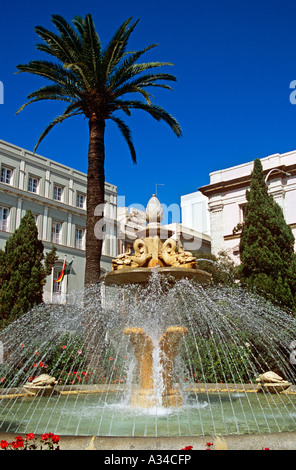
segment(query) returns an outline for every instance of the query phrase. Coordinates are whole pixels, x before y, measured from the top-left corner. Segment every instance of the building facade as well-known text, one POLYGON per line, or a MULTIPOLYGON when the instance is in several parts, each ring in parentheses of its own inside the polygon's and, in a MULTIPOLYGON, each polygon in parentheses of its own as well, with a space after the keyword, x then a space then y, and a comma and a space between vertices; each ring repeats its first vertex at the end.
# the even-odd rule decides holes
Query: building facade
POLYGON ((208 198, 201 193, 202 192, 197 191, 192 193, 181 196, 181 203, 182 223, 185 227, 189 227, 197 232, 201 233, 207 236, 210 236, 210 218, 208 208, 208 198))
MULTIPOLYGON (((210 222, 210 226, 212 249, 212 253, 216 255, 222 250, 227 252, 237 265, 240 261, 239 256, 239 249, 240 233, 233 230, 237 225, 242 223, 244 219, 244 208, 247 202, 246 197, 246 190, 249 189, 250 183, 251 173, 253 169, 253 161, 247 163, 210 173, 210 184, 198 189, 208 201, 208 207, 210 222)), ((266 181, 270 193, 278 204, 282 207, 286 222, 290 225, 296 240, 296 151, 280 154, 276 154, 261 159, 266 181)))
MULTIPOLYGON (((32 210, 40 237, 47 253, 54 244, 57 249, 58 260, 44 287, 44 302, 65 302, 66 294, 83 288, 84 282, 85 258, 86 208, 86 198, 87 178, 86 174, 26 150, 4 141, 0 140, 0 248, 3 249, 8 238, 18 227, 22 218, 28 209, 32 210), (73 260, 71 267, 71 274, 64 277, 61 283, 54 283, 60 276, 65 259, 67 264, 73 260)), ((117 238, 116 229, 117 207, 117 187, 106 182, 105 187, 105 222, 103 248, 103 254, 101 260, 101 267, 102 273, 110 270, 112 265, 112 258, 117 255, 117 238)))

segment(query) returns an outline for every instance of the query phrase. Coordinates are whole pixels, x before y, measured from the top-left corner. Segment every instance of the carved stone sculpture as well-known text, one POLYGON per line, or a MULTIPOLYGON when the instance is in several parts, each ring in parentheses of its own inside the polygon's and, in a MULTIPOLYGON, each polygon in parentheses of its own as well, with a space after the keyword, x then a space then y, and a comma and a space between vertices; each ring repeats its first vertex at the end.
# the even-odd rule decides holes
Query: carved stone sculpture
POLYGON ((41 374, 41 375, 37 377, 30 382, 27 382, 24 386, 25 391, 33 395, 41 394, 50 395, 60 393, 53 389, 56 386, 57 382, 55 378, 56 377, 52 377, 47 374, 41 374))
POLYGON ((177 243, 177 241, 171 238, 162 243, 158 236, 141 239, 136 239, 133 245, 134 253, 133 255, 129 247, 125 253, 120 255, 115 259, 112 260, 112 269, 114 270, 135 268, 136 267, 152 267, 158 265, 164 267, 166 266, 173 267, 194 268, 196 263, 196 259, 190 252, 184 251, 181 245, 177 243))
POLYGON ((265 373, 260 375, 259 376, 256 380, 258 383, 258 387, 257 391, 260 392, 278 393, 287 389, 291 386, 291 383, 285 380, 281 377, 275 373, 271 371, 269 371, 265 373))
POLYGON ((163 245, 161 251, 161 258, 165 263, 165 265, 175 267, 180 266, 192 268, 196 265, 196 258, 191 255, 193 254, 189 252, 185 252, 181 246, 177 247, 177 241, 171 237, 170 239, 166 240, 163 245))

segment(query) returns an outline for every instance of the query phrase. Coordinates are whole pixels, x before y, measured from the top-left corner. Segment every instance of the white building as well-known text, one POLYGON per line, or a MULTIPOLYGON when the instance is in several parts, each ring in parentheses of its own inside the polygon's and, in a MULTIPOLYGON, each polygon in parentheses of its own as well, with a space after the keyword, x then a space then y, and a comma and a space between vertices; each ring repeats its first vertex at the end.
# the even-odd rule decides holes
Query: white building
MULTIPOLYGON (((49 251, 54 244, 57 248, 58 261, 44 288, 44 301, 49 302, 57 302, 64 301, 65 294, 72 291, 81 289, 84 284, 85 256, 86 204, 87 175, 83 173, 4 141, 0 140, 0 248, 3 249, 8 238, 18 227, 22 218, 28 209, 32 211, 38 228, 39 236, 45 246, 45 252, 49 251), (60 275, 65 256, 68 264, 73 259, 71 275, 65 276, 61 283, 54 282, 60 275)), ((117 187, 106 182, 105 189, 105 197, 106 205, 105 210, 106 226, 101 263, 102 273, 111 270, 111 260, 117 255, 116 230, 117 206, 117 187)))
MULTIPOLYGON (((226 251, 235 262, 239 264, 239 250, 240 232, 235 233, 234 228, 239 224, 243 222, 244 212, 244 207, 246 203, 246 190, 249 189, 251 175, 254 165, 254 161, 210 173, 210 184, 198 189, 208 200, 208 207, 210 219, 210 228, 212 249, 212 253, 216 255, 222 250, 226 251)), ((261 159, 261 161, 269 191, 272 195, 277 203, 282 207, 286 221, 291 227, 296 240, 296 151, 280 154, 275 154, 261 159)), ((193 211, 194 201, 194 197, 190 202, 192 212, 193 211)), ((193 222, 191 226, 193 229, 193 222)))
POLYGON ((208 207, 208 198, 201 193, 202 192, 197 191, 192 193, 181 196, 182 223, 185 227, 189 227, 194 230, 205 235, 210 236, 210 217, 208 207))

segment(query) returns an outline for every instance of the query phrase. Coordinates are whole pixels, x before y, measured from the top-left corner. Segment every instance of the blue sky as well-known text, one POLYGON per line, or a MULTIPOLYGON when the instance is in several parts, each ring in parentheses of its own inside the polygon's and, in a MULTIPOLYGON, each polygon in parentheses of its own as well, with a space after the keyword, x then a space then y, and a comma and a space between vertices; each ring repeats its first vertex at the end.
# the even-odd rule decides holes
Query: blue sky
MULTIPOLYGON (((128 149, 115 125, 107 121, 106 140, 106 180, 116 185, 120 196, 125 199, 126 205, 140 204, 145 206, 156 188, 161 202, 168 205, 179 204, 181 195, 196 191, 198 187, 208 184, 210 172, 277 153, 287 152, 296 149, 296 106, 289 101, 291 80, 296 80, 296 0, 196 0, 144 2, 140 0, 108 0, 61 1, 42 2, 35 0, 2 2, 0 40, 1 53, 0 78, 4 85, 4 104, 0 104, 0 138, 32 151, 42 129, 64 109, 60 104, 52 103, 33 104, 16 117, 15 112, 26 100, 27 95, 45 83, 42 79, 25 74, 15 74, 17 64, 45 56, 36 50, 35 45, 40 40, 33 30, 36 25, 52 28, 50 15, 59 13, 70 22, 74 15, 92 14, 102 43, 106 44, 117 27, 128 17, 140 20, 130 42, 130 50, 139 49, 153 43, 160 44, 146 55, 146 60, 168 61, 175 64, 167 70, 178 78, 173 91, 161 90, 154 92, 155 102, 163 107, 177 118, 183 130, 183 137, 179 140, 167 125, 155 121, 143 112, 139 111, 125 121, 130 125, 137 153, 138 165, 133 165, 128 149)), ((82 117, 70 119, 52 130, 39 147, 38 153, 87 173, 88 126, 82 117)))

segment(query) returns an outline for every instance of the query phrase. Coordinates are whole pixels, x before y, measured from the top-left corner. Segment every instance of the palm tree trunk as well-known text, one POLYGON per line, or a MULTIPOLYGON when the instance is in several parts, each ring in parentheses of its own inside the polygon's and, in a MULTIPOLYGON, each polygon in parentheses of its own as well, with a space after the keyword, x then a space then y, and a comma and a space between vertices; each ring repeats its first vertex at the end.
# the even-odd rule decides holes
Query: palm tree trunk
POLYGON ((100 275, 100 261, 102 252, 103 236, 103 221, 104 213, 103 213, 105 198, 105 173, 104 169, 105 157, 104 137, 105 125, 105 121, 99 119, 93 114, 89 120, 89 139, 88 162, 87 189, 87 210, 86 233, 86 257, 85 280, 85 286, 98 283, 100 275))

